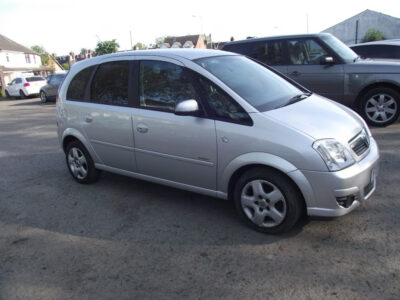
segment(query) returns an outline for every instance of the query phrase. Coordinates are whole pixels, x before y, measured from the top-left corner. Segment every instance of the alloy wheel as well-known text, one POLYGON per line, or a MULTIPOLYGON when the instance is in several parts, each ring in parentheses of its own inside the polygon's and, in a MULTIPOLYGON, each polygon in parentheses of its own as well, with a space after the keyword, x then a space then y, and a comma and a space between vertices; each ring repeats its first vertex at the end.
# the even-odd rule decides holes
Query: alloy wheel
POLYGON ((368 118, 372 121, 378 123, 384 123, 389 121, 395 117, 398 108, 397 103, 393 97, 387 94, 380 93, 374 95, 366 101, 365 108, 365 113, 368 118))
POLYGON ((82 180, 83 179, 87 176, 88 172, 88 166, 86 158, 84 154, 79 148, 74 147, 69 150, 68 157, 68 161, 69 167, 73 175, 77 178, 82 180))
POLYGON ((246 216, 255 224, 260 227, 270 228, 271 227, 275 227, 282 223, 286 217, 287 211, 286 199, 278 187, 271 183, 265 180, 258 179, 248 182, 243 188, 241 194, 241 202, 242 208, 246 216))

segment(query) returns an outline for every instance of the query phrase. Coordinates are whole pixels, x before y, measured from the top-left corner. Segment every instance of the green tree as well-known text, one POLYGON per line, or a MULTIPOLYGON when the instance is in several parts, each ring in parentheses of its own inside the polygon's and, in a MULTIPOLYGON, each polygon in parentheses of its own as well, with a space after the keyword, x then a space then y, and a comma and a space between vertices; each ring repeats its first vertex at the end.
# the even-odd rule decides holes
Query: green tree
POLYGON ((382 32, 376 29, 369 29, 362 40, 362 42, 366 42, 375 41, 384 40, 385 38, 382 32))
POLYGON ((63 63, 62 66, 64 70, 69 70, 69 65, 67 63, 63 63))
POLYGON ((137 50, 143 50, 148 49, 148 46, 146 44, 139 42, 135 44, 134 49, 137 50))
POLYGON ((39 54, 41 59, 41 64, 45 66, 47 66, 49 61, 49 55, 43 46, 35 45, 31 47, 31 51, 32 50, 39 54))
POLYGON ((107 41, 100 41, 98 42, 96 47, 95 52, 97 55, 101 55, 110 53, 114 53, 118 51, 119 45, 114 38, 113 40, 107 41))

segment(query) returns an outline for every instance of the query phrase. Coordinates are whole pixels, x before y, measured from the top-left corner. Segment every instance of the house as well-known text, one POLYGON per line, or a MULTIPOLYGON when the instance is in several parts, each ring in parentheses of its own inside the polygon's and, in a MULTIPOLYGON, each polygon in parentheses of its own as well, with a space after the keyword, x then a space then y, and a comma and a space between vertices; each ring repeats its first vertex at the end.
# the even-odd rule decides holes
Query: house
POLYGON ((400 19, 395 17, 367 9, 364 11, 322 31, 325 32, 330 33, 338 38, 346 44, 353 44, 360 43, 369 29, 376 29, 382 32, 386 39, 396 39, 400 38, 400 19))
POLYGON ((169 46, 172 48, 199 48, 203 49, 207 48, 207 42, 202 35, 197 34, 199 35, 190 35, 174 37, 168 37, 164 39, 163 48, 168 48, 169 46))
POLYGON ((5 88, 15 77, 22 76, 25 74, 30 74, 39 75, 44 77, 51 73, 52 69, 49 67, 42 66, 40 55, 32 50, 0 34, 0 88, 5 88))

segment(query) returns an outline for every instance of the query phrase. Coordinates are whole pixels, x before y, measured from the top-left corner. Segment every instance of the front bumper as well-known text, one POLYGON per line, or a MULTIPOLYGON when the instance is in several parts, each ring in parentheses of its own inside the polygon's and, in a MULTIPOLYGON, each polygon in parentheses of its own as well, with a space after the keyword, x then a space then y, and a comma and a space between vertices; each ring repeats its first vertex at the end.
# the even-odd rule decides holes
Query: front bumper
POLYGON ((311 186, 313 193, 313 201, 307 203, 307 215, 314 216, 335 217, 344 215, 350 212, 360 205, 365 200, 369 198, 375 190, 376 184, 376 178, 378 171, 379 150, 375 141, 371 136, 369 153, 362 160, 343 170, 335 172, 323 172, 309 171, 305 170, 301 171, 311 186), (339 204, 341 199, 347 199, 351 199, 348 208, 339 204))

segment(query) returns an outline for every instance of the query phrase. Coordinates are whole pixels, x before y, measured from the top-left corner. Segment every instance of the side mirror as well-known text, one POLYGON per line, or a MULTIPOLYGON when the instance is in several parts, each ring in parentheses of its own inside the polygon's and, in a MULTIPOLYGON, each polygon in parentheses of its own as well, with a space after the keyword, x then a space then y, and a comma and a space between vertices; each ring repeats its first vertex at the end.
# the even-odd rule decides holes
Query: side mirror
POLYGON ((321 59, 321 64, 328 65, 330 65, 334 64, 334 61, 333 57, 327 56, 322 58, 321 59))
POLYGON ((176 115, 189 116, 194 116, 198 115, 199 111, 199 107, 197 101, 192 99, 190 100, 185 100, 178 103, 175 108, 175 113, 176 115))

